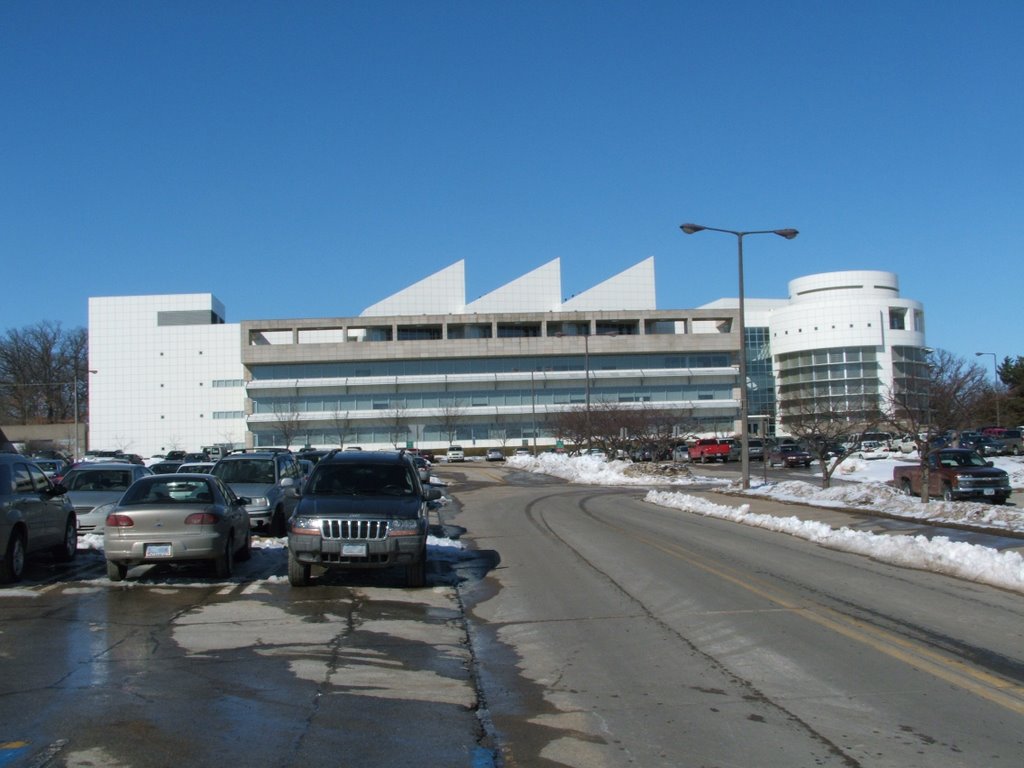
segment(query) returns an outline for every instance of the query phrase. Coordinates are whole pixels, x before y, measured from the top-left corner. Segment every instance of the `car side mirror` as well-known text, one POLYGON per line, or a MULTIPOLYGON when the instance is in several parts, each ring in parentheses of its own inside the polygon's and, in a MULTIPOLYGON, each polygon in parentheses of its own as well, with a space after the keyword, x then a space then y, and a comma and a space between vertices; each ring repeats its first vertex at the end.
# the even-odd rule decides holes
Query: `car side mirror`
POLYGON ((281 480, 281 486, 284 488, 290 488, 296 485, 294 478, 286 477, 281 480))
POLYGON ((54 483, 51 487, 47 492, 50 497, 65 495, 68 492, 66 487, 60 483, 54 483))
POLYGON ((995 466, 994 465, 994 462, 990 460, 986 462, 986 466, 991 467, 995 466))
POLYGON ((433 501, 441 499, 443 496, 443 492, 439 488, 431 487, 424 490, 423 498, 429 501, 433 501))
POLYGON ((238 496, 233 503, 240 506, 245 506, 251 504, 252 502, 251 498, 242 496, 238 496))

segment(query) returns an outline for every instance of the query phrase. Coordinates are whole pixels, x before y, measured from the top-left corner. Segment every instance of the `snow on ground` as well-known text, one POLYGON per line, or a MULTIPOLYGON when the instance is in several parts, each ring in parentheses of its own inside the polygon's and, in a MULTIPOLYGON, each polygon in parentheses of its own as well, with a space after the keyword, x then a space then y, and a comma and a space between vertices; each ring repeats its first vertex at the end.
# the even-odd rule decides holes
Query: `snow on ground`
MULTIPOLYGON (((637 474, 637 465, 621 461, 606 462, 592 457, 572 457, 550 453, 537 456, 511 456, 505 464, 516 469, 553 475, 575 483, 606 485, 663 485, 674 486, 718 483, 728 492, 823 507, 856 509, 936 523, 959 524, 1024 533, 1024 513, 1017 508, 970 502, 932 501, 924 505, 919 499, 903 496, 886 483, 900 459, 890 458, 872 460, 848 459, 841 464, 833 477, 850 482, 823 489, 819 475, 813 483, 797 480, 765 483, 757 476, 761 465, 752 466, 751 489, 743 493, 737 483, 688 473, 678 477, 637 474)), ((718 505, 678 491, 650 491, 645 499, 652 503, 784 532, 827 546, 868 555, 880 561, 944 573, 1024 592, 1024 559, 1016 552, 1003 552, 973 544, 952 542, 943 537, 877 535, 843 528, 836 530, 824 523, 750 513, 750 504, 718 505)), ((1024 488, 1024 459, 1016 457, 996 457, 993 464, 1009 472, 1012 488, 1024 488)))

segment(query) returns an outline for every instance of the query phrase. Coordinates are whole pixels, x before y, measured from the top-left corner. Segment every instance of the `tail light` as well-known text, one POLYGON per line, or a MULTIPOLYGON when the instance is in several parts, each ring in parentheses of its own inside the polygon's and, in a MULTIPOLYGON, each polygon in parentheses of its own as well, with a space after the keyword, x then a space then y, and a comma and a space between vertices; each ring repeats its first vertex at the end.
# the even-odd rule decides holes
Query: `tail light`
POLYGON ((133 527, 134 525, 132 518, 127 515, 111 513, 107 516, 105 522, 106 526, 111 528, 126 527, 133 527))
POLYGON ((184 522, 188 525, 215 525, 218 521, 218 516, 212 513, 206 512, 201 512, 188 515, 184 522))

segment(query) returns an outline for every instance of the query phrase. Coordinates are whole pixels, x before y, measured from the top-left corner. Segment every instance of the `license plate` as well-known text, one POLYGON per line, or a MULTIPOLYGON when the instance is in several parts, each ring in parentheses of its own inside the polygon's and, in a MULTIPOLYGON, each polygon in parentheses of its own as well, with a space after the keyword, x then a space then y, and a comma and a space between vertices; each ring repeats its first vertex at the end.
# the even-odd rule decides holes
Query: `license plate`
POLYGON ((984 495, 988 496, 995 495, 995 490, 993 489, 983 489, 983 491, 984 495))
POLYGON ((145 556, 154 558, 161 557, 170 557, 172 554, 172 550, 171 545, 146 545, 145 556))
POLYGON ((360 544, 343 544, 341 553, 343 556, 360 557, 366 557, 368 550, 367 544, 364 543, 360 544))

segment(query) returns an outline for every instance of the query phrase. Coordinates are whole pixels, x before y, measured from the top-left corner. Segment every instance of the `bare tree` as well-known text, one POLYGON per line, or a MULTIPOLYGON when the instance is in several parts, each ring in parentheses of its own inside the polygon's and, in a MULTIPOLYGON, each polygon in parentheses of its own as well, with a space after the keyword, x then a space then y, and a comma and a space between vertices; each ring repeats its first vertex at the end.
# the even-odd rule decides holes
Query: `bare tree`
POLYGON ((930 411, 937 431, 962 431, 977 422, 983 406, 984 396, 988 384, 987 374, 983 366, 974 361, 970 362, 945 350, 937 349, 931 355, 930 411))
POLYGON ((590 435, 589 416, 585 405, 575 405, 565 410, 553 412, 548 415, 548 423, 556 435, 575 450, 581 450, 585 448, 590 435))
POLYGON ((290 449, 291 445, 301 430, 301 414, 292 408, 288 408, 275 404, 274 409, 275 418, 272 424, 275 430, 281 434, 284 443, 284 447, 290 449))
POLYGON ((353 427, 348 411, 335 411, 331 414, 330 421, 331 428, 336 437, 339 448, 344 448, 347 440, 352 433, 353 427))
POLYGON ((884 417, 877 407, 877 398, 872 395, 853 395, 845 398, 828 397, 817 400, 802 399, 794 401, 786 408, 780 408, 780 421, 785 431, 800 443, 818 460, 822 473, 822 488, 829 488, 833 474, 849 453, 841 453, 837 448, 842 437, 852 432, 862 434, 876 426, 884 417))
POLYGON ((500 415, 498 408, 495 408, 495 421, 493 426, 490 430, 490 436, 499 442, 503 453, 505 452, 509 438, 509 431, 507 427, 508 417, 500 415))
POLYGON ((399 449, 399 443, 405 443, 409 430, 406 421, 406 410, 399 402, 392 402, 388 411, 387 422, 387 427, 389 440, 395 449, 399 449))
POLYGON ((449 445, 456 443, 457 439, 458 424, 465 413, 465 409, 460 400, 454 400, 449 403, 441 407, 438 419, 442 431, 447 437, 449 445))
POLYGON ((929 501, 929 464, 927 457, 936 436, 949 432, 957 432, 976 422, 985 401, 986 371, 977 363, 968 361, 944 350, 936 350, 930 355, 929 362, 922 364, 917 375, 905 377, 887 396, 887 420, 894 428, 912 436, 917 449, 922 476, 921 498, 923 502, 929 501))
POLYGON ((0 419, 22 423, 60 423, 73 421, 75 417, 75 385, 78 384, 78 404, 80 417, 84 417, 82 408, 87 408, 85 373, 87 369, 87 331, 81 328, 65 332, 59 323, 42 322, 22 329, 10 329, 0 341, 0 419))

